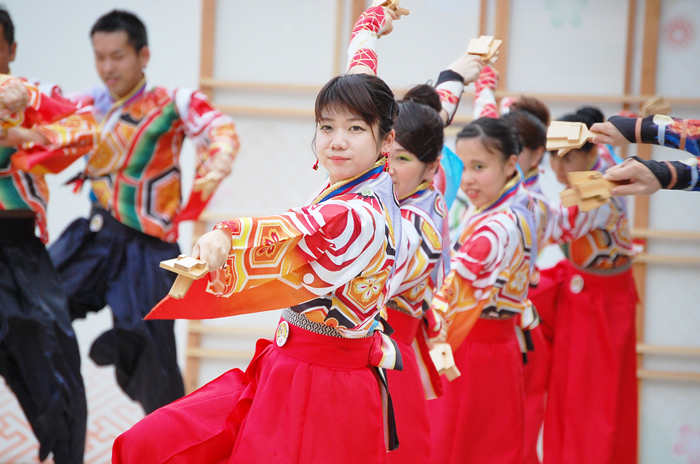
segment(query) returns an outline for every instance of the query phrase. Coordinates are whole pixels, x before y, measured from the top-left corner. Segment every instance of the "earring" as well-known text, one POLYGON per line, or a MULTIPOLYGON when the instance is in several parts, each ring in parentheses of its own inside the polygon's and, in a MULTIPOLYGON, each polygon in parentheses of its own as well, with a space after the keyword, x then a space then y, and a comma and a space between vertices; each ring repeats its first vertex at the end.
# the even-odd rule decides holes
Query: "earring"
POLYGON ((313 166, 313 170, 318 170, 319 165, 319 161, 317 158, 316 161, 313 166))
POLYGON ((385 163, 384 172, 388 172, 389 170, 389 153, 390 152, 386 151, 382 153, 386 161, 385 163))

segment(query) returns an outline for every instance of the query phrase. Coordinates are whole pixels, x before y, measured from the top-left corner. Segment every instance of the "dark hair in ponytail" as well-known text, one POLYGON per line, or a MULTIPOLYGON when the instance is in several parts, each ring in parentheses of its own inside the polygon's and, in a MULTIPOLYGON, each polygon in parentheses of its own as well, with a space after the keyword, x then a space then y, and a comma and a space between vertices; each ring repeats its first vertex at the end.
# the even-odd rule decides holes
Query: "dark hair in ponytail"
POLYGON ((393 93, 384 81, 376 76, 365 74, 354 74, 334 77, 323 87, 317 96, 315 104, 315 121, 319 122, 325 109, 330 107, 333 111, 346 112, 358 116, 366 123, 371 126, 376 122, 379 128, 379 141, 387 136, 392 129, 395 120, 399 112, 399 108, 393 93))
POLYGON ((595 107, 585 106, 578 109, 576 113, 584 115, 590 118, 593 123, 602 123, 605 121, 605 117, 601 110, 595 107))
POLYGON ((517 129, 521 143, 524 147, 534 151, 541 147, 546 147, 547 137, 547 127, 543 124, 541 120, 529 112, 525 111, 511 111, 500 117, 500 119, 517 129))
MULTIPOLYGON (((576 113, 571 114, 567 114, 557 120, 559 121, 578 122, 584 123, 589 129, 593 124, 604 121, 604 115, 600 110, 594 107, 582 107, 577 110, 576 113)), ((579 149, 586 152, 592 150, 596 145, 590 142, 587 142, 579 149)))
POLYGON ((545 126, 549 126, 550 120, 550 113, 548 107, 540 100, 534 97, 526 96, 522 96, 510 106, 510 111, 525 111, 537 117, 545 126))
POLYGON ((471 139, 478 138, 488 151, 501 156, 503 163, 507 162, 511 155, 518 155, 522 150, 522 146, 518 136, 517 129, 500 119, 486 117, 482 117, 466 125, 457 135, 457 142, 461 139, 471 139))
POLYGON ((395 123, 396 141, 408 151, 416 156, 421 161, 426 164, 436 161, 441 153, 444 142, 444 123, 438 112, 442 109, 439 97, 432 86, 426 85, 419 85, 410 89, 399 103, 400 111, 395 123))

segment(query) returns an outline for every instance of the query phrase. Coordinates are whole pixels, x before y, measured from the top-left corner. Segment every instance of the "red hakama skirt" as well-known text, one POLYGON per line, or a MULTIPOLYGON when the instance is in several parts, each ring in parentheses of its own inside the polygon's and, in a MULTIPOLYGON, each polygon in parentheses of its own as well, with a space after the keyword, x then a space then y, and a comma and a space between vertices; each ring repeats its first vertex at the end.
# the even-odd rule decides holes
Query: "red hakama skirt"
POLYGON ((455 363, 462 375, 450 383, 443 377, 444 396, 428 402, 432 447, 432 462, 436 464, 522 464, 524 443, 524 409, 523 362, 519 344, 516 336, 514 319, 500 320, 479 319, 463 343, 454 354, 455 363))
POLYGON ((544 419, 546 395, 551 366, 551 353, 554 336, 554 328, 556 321, 556 304, 566 271, 560 262, 557 266, 541 271, 538 286, 529 288, 528 297, 535 307, 540 317, 540 324, 529 332, 535 350, 527 352, 527 363, 524 367, 525 393, 525 464, 539 464, 540 460, 537 454, 537 445, 544 419))
POLYGON ((638 401, 636 372, 635 331, 635 315, 637 295, 631 270, 612 276, 593 275, 576 269, 567 261, 560 265, 565 271, 556 306, 556 323, 544 426, 544 463, 561 464, 635 464, 637 460, 638 401))
POLYGON ((277 463, 386 463, 383 410, 378 379, 367 365, 374 338, 350 339, 319 334, 289 324, 288 337, 281 347, 279 341, 258 340, 256 353, 245 373, 238 369, 231 370, 189 395, 154 412, 116 439, 113 449, 112 463, 166 463, 170 464, 277 463))
POLYGON ((393 403, 398 437, 400 441, 400 447, 388 454, 388 463, 393 464, 425 464, 430 462, 430 437, 426 393, 420 373, 416 353, 412 345, 416 342, 416 335, 421 328, 419 319, 393 309, 388 309, 388 322, 395 331, 392 337, 397 343, 401 352, 403 367, 402 371, 391 370, 387 372, 388 382, 393 403))

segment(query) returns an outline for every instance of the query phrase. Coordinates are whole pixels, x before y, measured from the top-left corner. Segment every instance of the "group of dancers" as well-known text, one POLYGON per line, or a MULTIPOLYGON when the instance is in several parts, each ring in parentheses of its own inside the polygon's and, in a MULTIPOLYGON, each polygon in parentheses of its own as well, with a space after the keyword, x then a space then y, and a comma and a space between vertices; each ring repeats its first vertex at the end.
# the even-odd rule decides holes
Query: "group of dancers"
MULTIPOLYGON (((546 104, 530 96, 496 105, 497 73, 479 58, 465 53, 439 74, 435 86, 419 84, 398 100, 377 73, 376 41, 394 28, 395 11, 375 5, 361 15, 351 33, 346 74, 332 78, 316 96, 314 154, 329 177, 305 205, 275 216, 226 220, 198 240, 191 255, 206 262, 213 273, 194 284, 182 301, 164 297, 175 276, 157 268, 159 261, 178 256, 177 227, 180 221, 197 217, 209 198, 196 187, 187 205, 181 205, 178 157, 183 139, 190 136, 198 147, 197 180, 219 183, 229 172, 239 145, 232 120, 210 106, 198 91, 147 87, 144 72, 149 56, 145 26, 134 14, 115 10, 98 19, 91 31, 96 66, 105 86, 65 98, 57 87, 4 76, 0 82, 0 102, 4 107, 0 178, 0 287, 0 372, 17 396, 38 439, 42 461, 51 451, 57 464, 83 462, 86 409, 77 345, 70 321, 110 305, 115 327, 96 339, 89 354, 98 365, 115 364, 118 383, 149 415, 114 441, 112 463, 537 463, 540 432, 545 463, 637 463, 637 403, 635 339, 636 292, 630 266, 634 255, 625 198, 619 196, 591 212, 562 206, 544 196, 539 183, 550 117, 546 104), (176 360, 171 320, 215 318, 283 308, 274 338, 259 341, 247 370, 232 369, 185 397, 176 360), (90 217, 74 222, 46 252, 45 215, 48 194, 43 175, 57 172, 87 154, 86 169, 73 183, 91 182, 93 207, 90 217), (451 123, 466 84, 475 83, 474 120, 458 133, 454 153, 445 147, 444 128, 451 123), (435 369, 429 350, 442 343, 450 344, 460 376, 450 382, 435 369), (560 245, 566 258, 549 270, 536 267, 537 253, 550 244, 560 245)), ((560 158, 554 152, 547 157, 558 180, 566 185, 568 172, 598 170, 611 180, 629 181, 612 191, 618 195, 648 193, 660 188, 697 189, 698 163, 619 160, 610 144, 655 143, 698 153, 698 122, 659 116, 644 118, 612 117, 607 123, 598 109, 585 107, 558 120, 582 122, 599 135, 592 141, 560 158)), ((4 39, 14 58, 13 26, 6 11, 0 11, 4 39)))

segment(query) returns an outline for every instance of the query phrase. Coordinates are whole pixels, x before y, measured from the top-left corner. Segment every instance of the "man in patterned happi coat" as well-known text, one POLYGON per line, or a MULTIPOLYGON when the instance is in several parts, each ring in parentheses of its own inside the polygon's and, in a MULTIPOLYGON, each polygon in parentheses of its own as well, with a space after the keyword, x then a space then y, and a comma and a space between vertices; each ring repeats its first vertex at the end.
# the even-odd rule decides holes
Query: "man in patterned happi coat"
POLYGON ((86 178, 91 181, 93 207, 89 217, 74 221, 50 249, 51 257, 61 277, 63 288, 68 296, 72 319, 81 318, 108 305, 112 308, 114 327, 98 337, 91 347, 90 356, 99 365, 115 364, 117 380, 122 389, 148 413, 183 396, 184 388, 177 362, 172 321, 144 321, 143 317, 167 294, 175 275, 159 268, 159 262, 177 256, 180 251, 176 242, 179 222, 185 219, 196 219, 202 211, 211 192, 221 179, 230 173, 231 165, 238 148, 238 141, 233 121, 212 107, 200 92, 191 89, 154 87, 147 85, 144 70, 150 57, 145 26, 138 17, 129 12, 114 10, 99 18, 90 31, 97 70, 105 85, 70 98, 84 105, 91 105, 95 118, 100 124, 100 144, 89 154, 85 170, 76 180, 79 187, 86 178), (180 151, 185 137, 190 137, 197 149, 197 171, 194 188, 187 206, 182 207, 180 161, 180 151))
POLYGON ((42 461, 52 452, 55 464, 77 464, 83 462, 87 416, 85 391, 80 370, 80 353, 69 315, 68 302, 45 246, 48 239, 46 216, 49 194, 44 174, 58 172, 89 151, 94 144, 97 127, 92 116, 61 97, 57 87, 36 84, 9 76, 9 63, 15 59, 16 49, 13 22, 7 10, 0 8, 0 123, 2 130, 0 137, 0 374, 16 396, 39 443, 39 456, 42 461))

